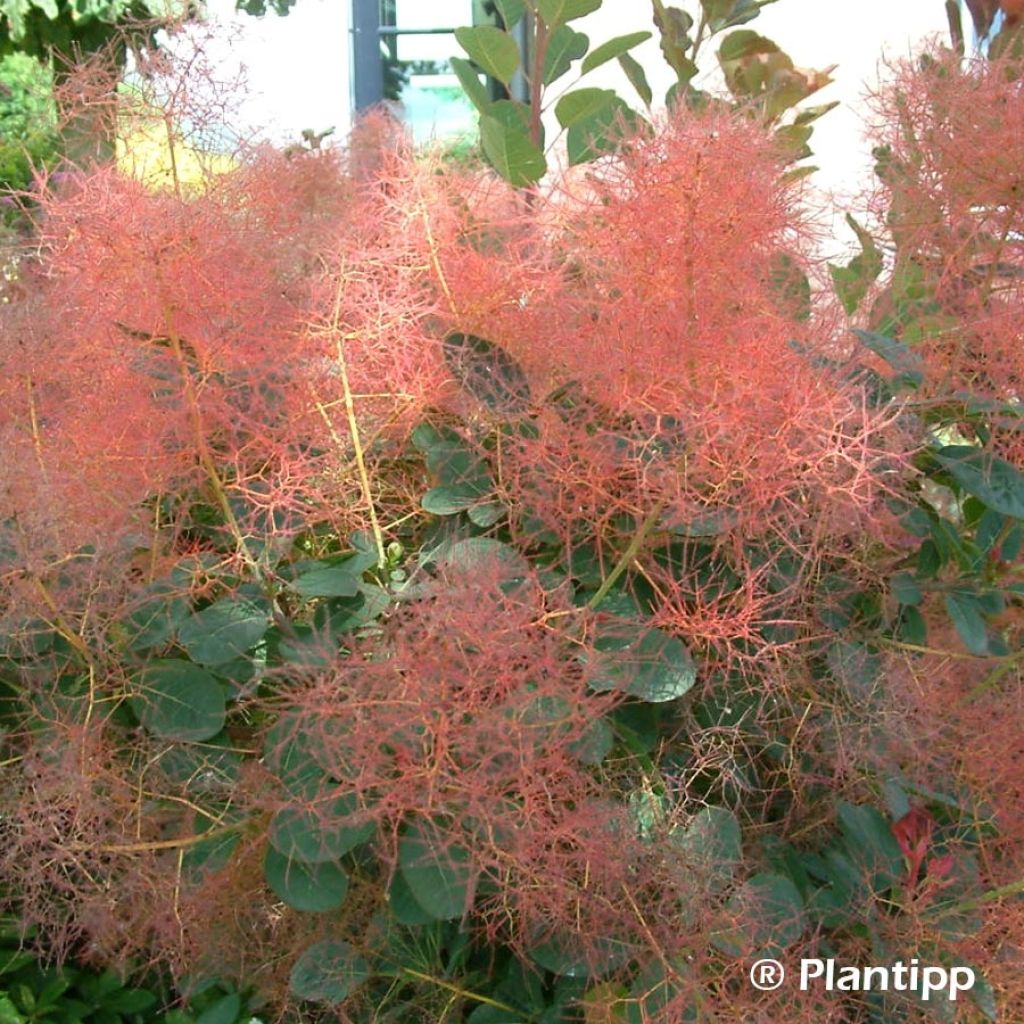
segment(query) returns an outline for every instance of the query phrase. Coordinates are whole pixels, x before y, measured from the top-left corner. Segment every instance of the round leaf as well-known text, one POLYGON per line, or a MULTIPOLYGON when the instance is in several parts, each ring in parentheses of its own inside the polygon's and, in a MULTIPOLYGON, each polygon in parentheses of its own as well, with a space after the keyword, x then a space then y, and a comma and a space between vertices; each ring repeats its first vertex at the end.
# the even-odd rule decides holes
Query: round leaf
POLYGON ((612 98, 599 109, 588 116, 574 121, 568 128, 566 143, 570 165, 574 166, 593 160, 602 155, 615 151, 624 137, 638 130, 647 123, 619 97, 612 92, 612 98))
POLYGON ((388 901, 392 915, 401 924, 407 926, 416 926, 431 923, 435 918, 425 910, 415 898, 400 872, 395 872, 392 878, 388 894, 388 901))
POLYGON ((616 101, 616 94, 611 90, 589 87, 577 89, 560 98, 555 107, 556 118, 563 127, 569 127, 574 124, 591 118, 616 101))
POLYGON ((577 978, 598 977, 613 972, 629 961, 635 951, 632 947, 618 940, 587 937, 585 945, 581 937, 567 933, 548 937, 530 947, 530 956, 538 965, 558 975, 577 978))
POLYGON ((472 537, 456 541, 444 547, 434 558, 438 567, 448 572, 471 572, 479 568, 489 566, 498 566, 508 578, 524 578, 529 572, 529 563, 519 552, 510 546, 493 538, 481 537, 472 537))
POLYGON ((531 139, 528 134, 492 116, 485 116, 480 119, 481 146, 488 160, 497 172, 513 186, 522 187, 537 183, 548 170, 544 153, 531 139))
POLYGON ((698 868, 714 890, 719 890, 730 882, 742 856, 742 849, 740 827, 733 813, 723 807, 709 806, 701 809, 691 820, 684 829, 672 832, 671 841, 683 855, 688 864, 698 868))
POLYGON ((241 1011, 241 998, 238 992, 227 994, 205 1009, 197 1019, 196 1024, 236 1024, 241 1011))
POLYGON ((366 959, 349 944, 339 940, 326 940, 311 945, 297 959, 290 972, 290 990, 298 998, 330 1005, 342 1002, 371 976, 370 967, 366 959))
POLYGON ((966 588, 958 588, 948 592, 944 597, 944 603, 948 613, 967 649, 974 655, 983 656, 989 653, 988 630, 977 595, 973 590, 966 588))
POLYGON ((265 610, 249 600, 226 597, 192 615, 179 629, 178 639, 194 662, 211 666, 225 664, 243 655, 261 640, 269 627, 269 618, 265 610))
POLYGON ((173 782, 184 784, 191 793, 218 792, 230 787, 236 782, 242 760, 241 756, 231 748, 225 735, 219 735, 207 743, 175 743, 162 753, 156 762, 162 772, 173 782))
POLYGON ((551 33, 546 51, 542 79, 544 85, 549 85, 570 70, 573 61, 585 55, 589 47, 589 39, 585 34, 578 32, 566 25, 562 25, 551 33))
POLYGON ((151 662, 137 677, 132 706, 140 721, 147 730, 165 739, 188 741, 210 740, 222 730, 226 716, 226 702, 223 688, 213 676, 201 668, 183 660, 168 659, 151 662))
POLYGON ((479 491, 476 487, 463 485, 442 486, 430 489, 422 498, 421 505, 424 510, 436 516, 450 516, 468 510, 479 503, 481 499, 479 491))
POLYGON ((303 597, 315 598, 353 597, 360 592, 362 569, 356 560, 347 560, 337 565, 321 565, 303 572, 292 582, 291 587, 303 597))
POLYGON ((994 511, 1018 519, 1024 518, 1024 475, 1014 465, 990 453, 969 445, 945 446, 936 455, 937 461, 945 468, 964 491, 978 498, 994 511))
POLYGON ((289 792, 312 799, 322 790, 327 777, 323 764, 328 761, 323 747, 323 737, 315 734, 308 720, 302 716, 294 714, 282 714, 268 731, 264 740, 264 763, 278 778, 289 792))
POLYGON ((124 624, 130 650, 138 651, 160 646, 167 642, 188 615, 190 605, 178 587, 167 581, 161 581, 148 588, 146 599, 125 619, 124 624))
POLYGON ((632 696, 650 703, 666 702, 679 698, 690 690, 696 680, 696 666, 689 652, 680 640, 658 629, 646 629, 636 622, 624 621, 614 631, 608 630, 596 642, 597 651, 589 681, 591 688, 601 692, 618 689, 632 696))
POLYGON ((449 61, 451 67, 471 102, 478 111, 482 113, 486 112, 491 104, 491 99, 486 87, 481 80, 478 72, 469 61, 459 57, 452 57, 449 61))
POLYGON ((519 50, 515 39, 508 33, 494 26, 459 27, 455 31, 456 39, 473 61, 484 71, 504 84, 508 85, 519 66, 519 50))
POLYGON ((311 864, 303 861, 289 859, 272 847, 268 847, 264 863, 264 874, 269 887, 287 904, 297 910, 311 912, 324 912, 336 909, 342 905, 348 892, 348 876, 338 864, 332 862, 311 864))
POLYGON ((784 876, 763 872, 752 877, 739 888, 728 901, 726 912, 730 919, 730 926, 714 934, 712 942, 719 949, 731 956, 773 956, 799 939, 805 927, 805 914, 803 900, 794 883, 784 876))
POLYGON ((352 793, 339 797, 315 802, 310 805, 285 807, 274 814, 270 824, 268 837, 271 845, 285 857, 310 863, 321 863, 336 860, 373 836, 375 827, 373 822, 352 823, 351 818, 358 807, 357 799, 352 793))
POLYGON ((597 718, 590 723, 578 739, 569 746, 571 750, 581 763, 588 765, 596 765, 601 763, 611 752, 614 746, 615 737, 611 727, 604 718, 597 718))
POLYGON ((459 918, 467 911, 471 902, 471 870, 468 851, 455 845, 439 850, 419 828, 412 828, 401 840, 399 846, 399 868, 404 880, 417 902, 434 920, 451 920, 459 918))

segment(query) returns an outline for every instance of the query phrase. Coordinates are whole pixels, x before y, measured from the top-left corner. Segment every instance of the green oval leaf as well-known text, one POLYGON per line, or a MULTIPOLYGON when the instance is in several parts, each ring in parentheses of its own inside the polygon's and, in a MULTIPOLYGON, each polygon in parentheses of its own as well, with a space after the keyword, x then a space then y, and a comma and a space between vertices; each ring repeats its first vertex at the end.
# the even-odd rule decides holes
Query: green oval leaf
MULTIPOLYGON (((893 339, 879 333, 855 328, 851 331, 864 346, 884 360, 889 366, 900 373, 907 382, 918 386, 923 380, 924 362, 919 353, 905 343, 893 339)), ((835 279, 835 269, 832 275, 835 279)))
POLYGON ((146 589, 143 603, 133 610, 123 621, 128 646, 133 652, 160 646, 168 642, 189 614, 189 602, 183 595, 181 588, 169 581, 159 581, 146 589))
POLYGON ((603 0, 536 0, 536 11, 550 29, 571 20, 577 19, 598 10, 601 6, 603 0))
POLYGON ((422 508, 431 514, 444 517, 454 515, 472 508, 480 503, 481 495, 477 487, 464 485, 442 486, 433 488, 424 495, 421 501, 422 508))
POLYGON ((333 862, 312 863, 288 858, 272 846, 268 846, 264 862, 264 875, 269 886, 282 900, 295 909, 308 912, 325 912, 336 909, 343 904, 348 892, 348 876, 338 864, 333 862))
POLYGON ((570 749, 580 762, 587 765, 598 765, 610 754, 614 746, 615 737, 612 728, 604 718, 597 718, 590 723, 579 738, 570 745, 570 749))
POLYGON ((904 857, 898 842, 893 834, 889 821, 874 807, 866 804, 858 805, 839 800, 837 808, 840 826, 850 859, 865 876, 872 892, 881 891, 896 882, 904 873, 904 857))
POLYGON ((744 58, 761 54, 772 54, 780 52, 778 45, 769 39, 751 30, 742 29, 733 32, 726 36, 719 49, 719 59, 722 63, 740 60, 744 58))
POLYGON ((237 779, 243 759, 231 746, 226 736, 222 732, 206 743, 191 742, 171 744, 154 763, 171 781, 185 786, 190 793, 221 792, 233 786, 237 779))
POLYGON ((464 538, 446 546, 433 557, 437 566, 449 572, 471 572, 483 567, 499 566, 509 578, 525 577, 529 572, 529 563, 523 555, 510 545, 492 538, 480 537, 464 538))
POLYGON ((376 827, 372 821, 359 822, 353 818, 358 809, 358 801, 354 794, 346 794, 342 796, 313 801, 308 804, 285 807, 276 812, 270 822, 268 838, 272 846, 286 858, 312 863, 335 861, 373 836, 376 827))
POLYGON ((717 806, 708 806, 701 809, 683 829, 674 831, 670 836, 671 841, 683 856, 688 866, 696 869, 701 877, 707 879, 712 891, 718 891, 730 883, 742 857, 741 831, 734 814, 725 808, 717 806))
POLYGON ((475 525, 485 529, 494 525, 506 516, 507 510, 505 506, 498 502, 485 502, 475 504, 466 511, 471 522, 475 525))
POLYGON ((936 459, 949 473, 964 491, 978 498, 994 511, 1013 518, 1024 519, 1024 476, 1017 468, 1007 461, 981 449, 967 445, 945 446, 936 453, 936 459))
POLYGON ((977 593, 965 588, 959 588, 951 591, 945 595, 944 601, 947 612, 965 646, 972 654, 983 656, 989 653, 988 631, 977 593))
POLYGON ((209 740, 223 730, 226 716, 226 701, 223 687, 212 675, 196 665, 176 658, 151 662, 137 675, 131 704, 142 725, 149 731, 166 739, 188 741, 209 740))
POLYGON ((538 182, 548 169, 543 151, 531 139, 527 133, 492 116, 483 116, 480 121, 481 145, 485 155, 496 171, 507 181, 515 187, 524 187, 538 182))
POLYGON ((290 991, 299 998, 329 1005, 340 1003, 371 977, 371 970, 368 961, 348 943, 340 940, 326 940, 311 945, 298 957, 290 973, 290 991))
POLYGON ((581 65, 581 71, 585 74, 601 65, 619 57, 652 37, 652 33, 648 31, 639 31, 616 37, 597 47, 588 54, 581 65))
POLYGON ((520 58, 518 46, 514 38, 506 32, 494 26, 483 25, 472 27, 460 27, 455 30, 456 39, 470 57, 482 70, 507 86, 519 67, 520 58))
POLYGON ((407 926, 416 926, 431 923, 436 919, 423 908, 415 898, 400 872, 395 872, 392 878, 387 897, 391 913, 400 924, 407 926))
POLYGON ((351 559, 335 565, 325 565, 311 569, 300 574, 291 584, 291 588, 305 598, 324 598, 353 597, 360 592, 362 569, 351 559))
POLYGON ((643 67, 630 53, 620 55, 617 59, 628 80, 649 110, 653 101, 653 92, 643 67))
POLYGON ((236 1024, 241 1011, 241 996, 237 993, 229 993, 205 1009, 196 1020, 196 1024, 236 1024))
POLYGON ((733 923, 727 928, 714 933, 711 943, 727 955, 753 957, 777 955, 788 946, 799 940, 805 928, 805 912, 803 900, 794 883, 788 877, 763 872, 750 878, 735 892, 726 905, 726 913, 733 923))
POLYGON ((529 409, 532 396, 528 378, 518 362, 500 346, 478 336, 456 332, 445 336, 442 349, 445 363, 461 386, 475 398, 495 411, 510 415, 522 414, 529 409))
POLYGON ((530 957, 539 965, 557 975, 576 978, 599 977, 616 970, 629 961, 635 952, 635 948, 619 940, 588 937, 585 944, 579 936, 566 932, 546 937, 543 941, 534 943, 529 950, 530 957))
POLYGON ((399 869, 406 884, 420 906, 435 920, 453 920, 462 917, 472 902, 472 875, 468 852, 464 848, 452 845, 440 850, 418 827, 412 827, 400 841, 398 854, 399 869))
POLYGON ((479 74, 473 67, 469 61, 459 57, 452 57, 449 62, 465 92, 475 108, 481 113, 486 113, 490 107, 492 101, 485 85, 480 80, 479 74))
POLYGON ((696 665, 682 641, 656 628, 652 629, 632 620, 621 620, 616 626, 604 628, 595 642, 595 649, 588 681, 591 688, 600 692, 616 689, 646 702, 657 703, 675 700, 689 691, 696 681, 696 665))
POLYGON ((556 116, 560 124, 566 128, 574 124, 591 118, 614 103, 617 98, 613 90, 590 87, 586 87, 569 92, 558 101, 555 107, 556 116))
POLYGON ((893 575, 890 579, 890 591, 894 599, 902 605, 913 606, 920 605, 924 599, 924 594, 917 580, 911 572, 901 572, 893 575))
POLYGON ((567 136, 567 151, 571 165, 575 166, 616 150, 625 137, 639 130, 646 122, 619 97, 613 94, 615 98, 591 116, 576 121, 569 126, 567 136))
POLYGON ((179 629, 178 639, 194 662, 210 666, 221 665, 242 656, 261 640, 269 627, 269 617, 266 611, 254 602, 234 597, 225 597, 191 616, 179 629))
POLYGON ((312 730, 301 716, 290 714, 282 714, 267 732, 264 741, 264 762, 269 770, 274 773, 287 790, 297 796, 307 796, 312 799, 323 790, 327 777, 321 763, 327 760, 323 750, 323 739, 312 734, 312 730))
POLYGON ((542 80, 545 85, 549 85, 570 70, 572 62, 585 55, 589 46, 589 39, 585 34, 578 32, 566 25, 561 25, 551 34, 545 56, 542 80))
POLYGON ((505 28, 512 28, 520 21, 526 12, 526 5, 525 0, 494 0, 496 6, 505 24, 505 28))
POLYGON ((680 997, 687 991, 693 992, 693 988, 686 985, 687 980, 692 984, 693 968, 681 958, 666 965, 658 959, 652 959, 635 980, 630 988, 630 998, 625 1003, 625 1013, 624 1024, 649 1024, 653 1021, 670 1019, 681 1024, 696 1024, 701 1018, 695 1003, 690 1003, 684 1010, 679 1007, 680 997))

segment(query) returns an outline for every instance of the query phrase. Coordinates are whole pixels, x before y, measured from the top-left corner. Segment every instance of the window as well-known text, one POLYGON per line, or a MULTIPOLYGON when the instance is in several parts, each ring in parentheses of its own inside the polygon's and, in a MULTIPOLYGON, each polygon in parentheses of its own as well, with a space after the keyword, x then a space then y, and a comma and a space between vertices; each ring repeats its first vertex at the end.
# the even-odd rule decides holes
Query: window
MULTIPOLYGON (((487 0, 353 0, 353 93, 355 110, 363 110, 385 100, 391 103, 419 142, 434 138, 454 138, 474 132, 477 116, 451 68, 449 58, 462 53, 454 35, 455 28, 465 25, 499 24, 498 16, 487 0)), ((506 94, 501 84, 490 80, 488 86, 495 100, 506 94)), ((512 83, 517 98, 526 98, 523 82, 512 83)))

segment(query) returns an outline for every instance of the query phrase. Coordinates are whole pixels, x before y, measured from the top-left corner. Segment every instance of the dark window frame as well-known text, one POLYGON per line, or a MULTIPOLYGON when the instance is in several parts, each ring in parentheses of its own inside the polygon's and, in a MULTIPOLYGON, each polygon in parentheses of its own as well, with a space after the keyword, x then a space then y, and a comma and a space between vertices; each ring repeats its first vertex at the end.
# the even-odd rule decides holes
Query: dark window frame
MULTIPOLYGON (((382 0, 352 0, 351 40, 353 109, 358 113, 384 101, 386 95, 385 82, 385 46, 391 51, 393 58, 397 58, 397 39, 404 34, 450 34, 457 26, 440 26, 431 29, 401 30, 392 25, 384 24, 381 12, 382 0)), ((522 74, 518 74, 512 84, 511 94, 513 98, 528 101, 528 92, 522 74)), ((525 19, 512 30, 523 53, 528 36, 525 19)), ((510 95, 503 85, 488 78, 489 91, 495 100, 510 95)), ((488 23, 483 19, 478 18, 478 23, 488 23)), ((474 3, 475 10, 482 5, 474 3)))

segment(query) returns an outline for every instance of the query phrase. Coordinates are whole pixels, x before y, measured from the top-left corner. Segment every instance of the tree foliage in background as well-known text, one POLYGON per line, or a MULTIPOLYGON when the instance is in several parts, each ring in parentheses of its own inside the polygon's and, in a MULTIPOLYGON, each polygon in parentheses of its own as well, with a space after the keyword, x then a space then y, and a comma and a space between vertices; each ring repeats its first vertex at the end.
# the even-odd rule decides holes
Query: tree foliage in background
MULTIPOLYGON (((0 0, 0 53, 23 52, 44 59, 56 54, 68 61, 104 49, 113 42, 141 45, 151 40, 153 31, 160 26, 177 24, 202 14, 202 3, 191 0, 0 0)), ((271 10, 280 15, 286 14, 294 4, 293 0, 238 0, 237 8, 255 16, 261 16, 271 10)))
POLYGON ((53 78, 46 66, 28 55, 15 53, 0 58, 0 189, 7 191, 25 190, 31 183, 33 170, 43 170, 54 163, 58 149, 56 111, 52 96, 53 78))

